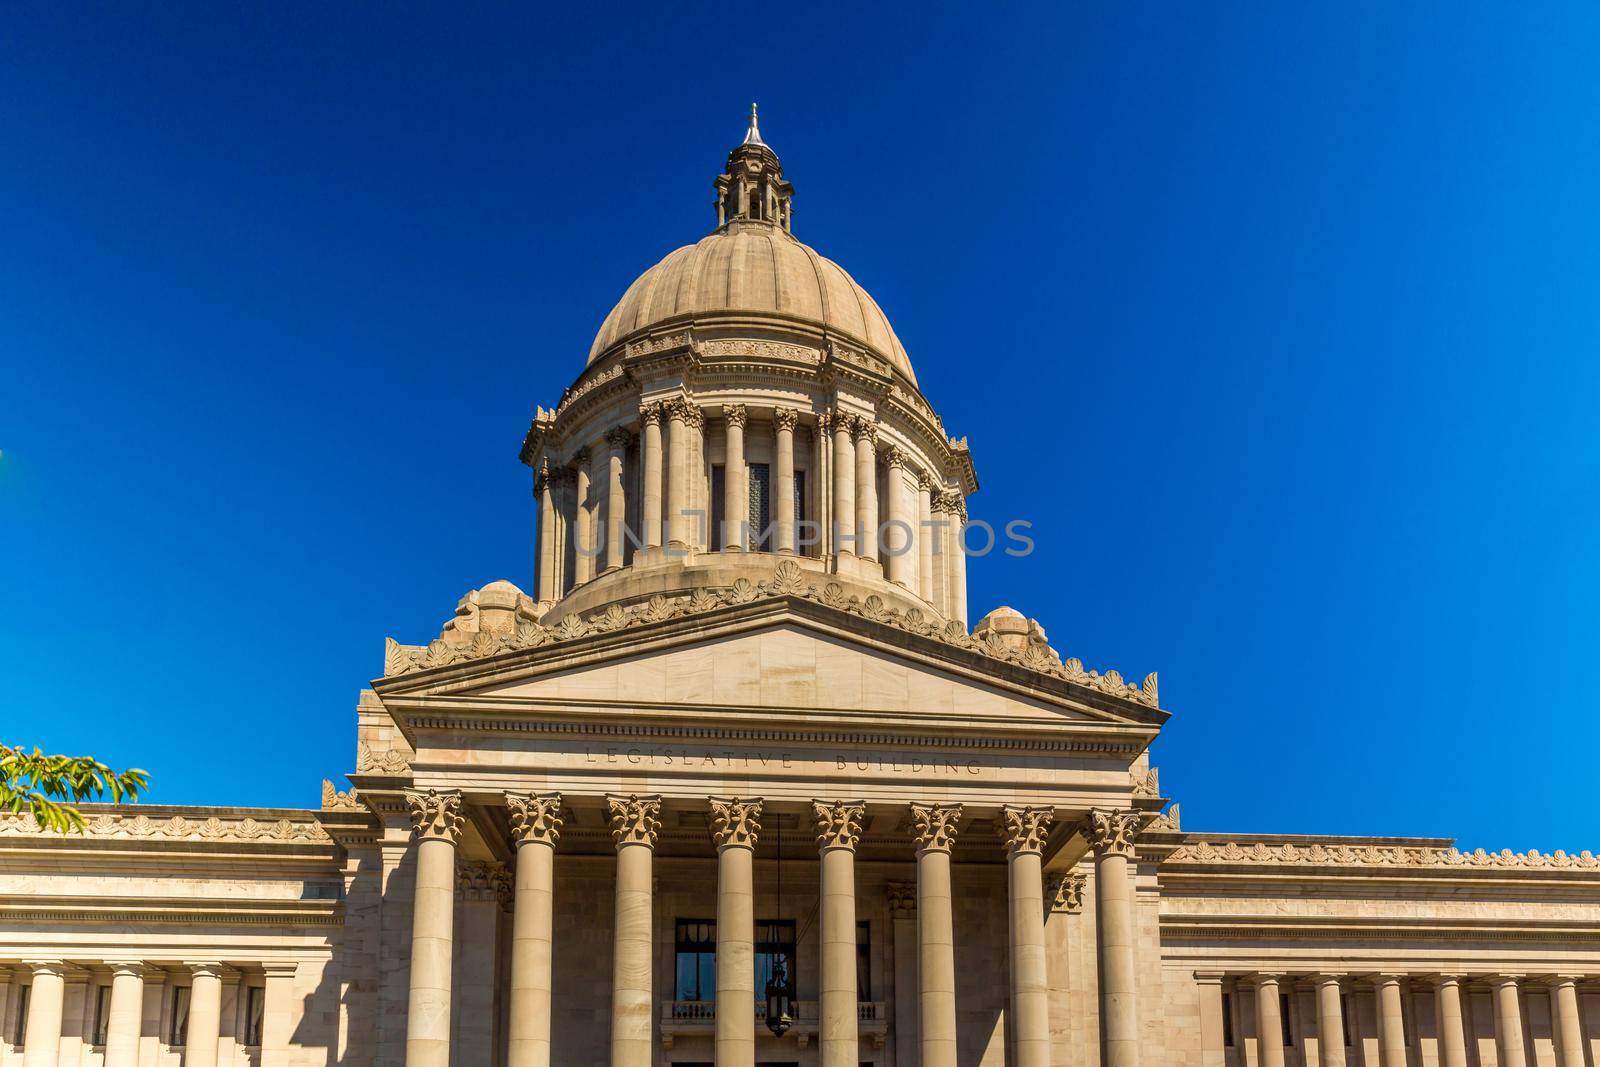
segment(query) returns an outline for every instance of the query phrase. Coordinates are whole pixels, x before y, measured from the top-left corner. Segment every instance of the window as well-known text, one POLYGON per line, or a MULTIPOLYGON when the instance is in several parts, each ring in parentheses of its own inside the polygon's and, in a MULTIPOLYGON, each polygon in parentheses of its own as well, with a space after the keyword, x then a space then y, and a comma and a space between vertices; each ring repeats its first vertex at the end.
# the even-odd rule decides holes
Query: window
POLYGON ((1349 994, 1340 993, 1340 1001, 1341 1019, 1344 1044, 1346 1048, 1352 1047, 1351 1008, 1349 994))
POLYGON ((770 467, 766 464, 748 464, 748 520, 753 549, 759 551, 771 551, 773 538, 769 535, 765 536, 771 521, 771 498, 770 467))
POLYGON ((191 988, 187 986, 177 986, 172 989, 167 1040, 168 1045, 174 1047, 185 1047, 190 1002, 191 988))
POLYGON ((764 1001, 766 987, 772 976, 775 963, 780 958, 784 961, 788 992, 792 1003, 797 997, 795 973, 796 926, 794 920, 764 920, 757 923, 755 951, 755 996, 757 1001, 764 1001))
POLYGON ((17 1048, 21 1048, 25 1045, 26 1027, 26 1019, 28 1014, 31 991, 31 985, 23 985, 19 987, 18 1000, 18 1007, 11 1044, 17 1048))
MULTIPOLYGON (((816 546, 800 544, 800 540, 807 535, 807 529, 803 524, 810 519, 806 507, 806 471, 797 468, 794 472, 794 507, 796 550, 801 555, 816 554, 816 546)), ((814 533, 809 536, 816 538, 814 533)))
POLYGON ((858 999, 865 1001, 871 1001, 871 972, 870 925, 869 921, 860 921, 857 925, 858 930, 857 943, 857 959, 858 999))
POLYGON ((676 988, 674 999, 681 1001, 714 1001, 716 992, 715 971, 715 919, 677 919, 676 924, 676 988))
POLYGON ((725 515, 726 487, 725 467, 721 465, 712 465, 711 470, 710 503, 709 525, 710 529, 709 549, 717 552, 723 548, 723 522, 725 515))
POLYGON ((1222 1017, 1224 1044, 1228 1049, 1235 1046, 1232 995, 1225 991, 1222 995, 1222 1017))
POLYGON ((101 1046, 106 1045, 108 1032, 111 992, 111 986, 103 985, 95 989, 92 1045, 101 1046))
POLYGON ((1282 1033, 1282 1042, 1285 1047, 1292 1047, 1294 1043, 1291 1019, 1291 1003, 1288 994, 1280 994, 1280 1017, 1282 1033))
POLYGON ((258 1048, 262 1043, 262 1028, 264 1013, 264 986, 248 986, 246 990, 246 1005, 244 1035, 244 1045, 258 1048))

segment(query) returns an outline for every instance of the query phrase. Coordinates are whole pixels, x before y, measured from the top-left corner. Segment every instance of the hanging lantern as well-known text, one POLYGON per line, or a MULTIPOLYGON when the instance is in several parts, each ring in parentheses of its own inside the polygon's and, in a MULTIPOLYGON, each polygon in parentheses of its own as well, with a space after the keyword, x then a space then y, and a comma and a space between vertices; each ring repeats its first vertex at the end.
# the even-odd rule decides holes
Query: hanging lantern
POLYGON ((776 1037, 781 1037, 789 1030, 793 1023, 789 988, 784 957, 780 955, 775 957, 771 977, 765 987, 766 1003, 766 1026, 776 1037))

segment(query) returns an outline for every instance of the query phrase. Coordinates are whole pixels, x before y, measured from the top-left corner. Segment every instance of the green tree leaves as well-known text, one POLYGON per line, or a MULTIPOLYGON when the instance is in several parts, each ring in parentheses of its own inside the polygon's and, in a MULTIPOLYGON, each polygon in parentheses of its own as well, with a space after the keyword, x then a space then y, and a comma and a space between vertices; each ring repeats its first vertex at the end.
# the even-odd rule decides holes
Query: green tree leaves
POLYGON ((148 788, 148 773, 138 768, 117 772, 90 756, 45 755, 36 746, 30 754, 24 747, 0 744, 0 811, 32 814, 42 828, 59 832, 83 832, 84 820, 74 804, 106 798, 115 803, 136 799, 140 791, 148 788))

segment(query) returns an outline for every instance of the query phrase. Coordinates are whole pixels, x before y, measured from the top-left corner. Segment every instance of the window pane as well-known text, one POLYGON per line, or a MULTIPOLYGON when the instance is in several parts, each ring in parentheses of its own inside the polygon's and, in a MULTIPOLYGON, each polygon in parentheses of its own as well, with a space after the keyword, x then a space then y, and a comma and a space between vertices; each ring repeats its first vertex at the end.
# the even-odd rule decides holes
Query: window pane
POLYGON ((698 999, 698 977, 695 953, 678 952, 676 963, 676 990, 674 999, 682 1001, 698 999))
POLYGON ((101 986, 96 989, 94 1024, 92 1044, 103 1046, 106 1042, 109 1020, 109 1004, 111 990, 109 986, 101 986))
POLYGON ((766 464, 750 464, 748 468, 749 476, 749 512, 750 536, 756 550, 767 551, 772 550, 771 537, 762 537, 771 520, 770 467, 766 464))
POLYGON ((246 1020, 246 1045, 257 1046, 261 1045, 262 1024, 264 1012, 264 987, 250 986, 247 993, 246 1020))

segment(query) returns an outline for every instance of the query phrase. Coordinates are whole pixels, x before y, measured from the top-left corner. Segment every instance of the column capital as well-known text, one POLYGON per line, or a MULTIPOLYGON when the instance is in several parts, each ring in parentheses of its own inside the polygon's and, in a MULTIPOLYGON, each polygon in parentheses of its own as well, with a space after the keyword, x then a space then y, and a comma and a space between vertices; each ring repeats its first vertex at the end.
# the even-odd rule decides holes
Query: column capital
POLYGON ((852 436, 858 441, 864 441, 876 445, 876 436, 878 429, 878 422, 876 418, 871 416, 856 416, 852 419, 851 428, 852 436))
POLYGON ((298 972, 298 962, 291 960, 287 961, 279 960, 277 961, 266 961, 260 964, 260 968, 265 976, 269 978, 293 978, 298 972))
POLYGON ((1001 819, 996 826, 1008 855, 1023 853, 1040 853, 1054 818, 1054 809, 1042 807, 1005 805, 1001 809, 1001 819))
POLYGON ((661 824, 659 819, 661 799, 659 795, 617 794, 607 794, 605 798, 614 841, 618 847, 629 844, 642 844, 654 848, 661 824))
POLYGON ((571 462, 580 467, 589 463, 592 458, 592 453, 588 446, 581 446, 574 452, 571 462))
POLYGON ((144 961, 130 960, 107 960, 104 965, 114 977, 122 975, 130 975, 143 978, 148 969, 144 961))
POLYGON ((503 864, 491 861, 467 861, 458 865, 456 873, 456 893, 463 900, 477 902, 497 901, 503 906, 509 906, 512 896, 512 884, 510 873, 503 864))
POLYGON ((526 843, 543 843, 553 847, 559 839, 564 820, 561 815, 562 794, 555 792, 522 794, 507 792, 504 797, 509 811, 512 837, 518 845, 526 843))
POLYGON ((1259 971, 1243 976, 1246 980, 1258 986, 1264 983, 1275 985, 1281 984, 1287 976, 1287 972, 1275 971, 1259 971))
POLYGON ((1526 975, 1520 974, 1485 975, 1483 980, 1492 987, 1517 986, 1526 975))
POLYGON ((465 820, 461 812, 462 794, 460 790, 439 791, 430 789, 425 792, 407 791, 405 795, 415 836, 420 840, 445 840, 454 845, 458 843, 465 820))
POLYGON ((667 406, 659 400, 640 404, 639 413, 643 425, 658 425, 662 422, 667 406))
POLYGON ((824 410, 817 413, 816 420, 818 432, 822 434, 826 434, 830 432, 836 417, 832 411, 824 410))
POLYGON ((723 409, 724 420, 731 427, 743 427, 747 424, 748 416, 747 408, 742 404, 726 404, 723 409))
POLYGON ((936 483, 931 475, 923 471, 919 471, 917 475, 917 479, 919 491, 931 493, 934 488, 936 483))
POLYGON ((773 422, 777 430, 793 430, 797 424, 798 414, 796 409, 784 407, 779 407, 774 410, 773 422))
POLYGON ((891 469, 904 469, 910 462, 909 454, 903 449, 894 445, 889 445, 883 451, 883 457, 887 466, 891 469))
POLYGON ((934 851, 949 852, 954 844, 962 816, 963 804, 919 804, 913 801, 909 806, 912 824, 914 842, 918 851, 934 851))
POLYGON ((1343 972, 1333 972, 1323 971, 1312 975, 1311 979, 1314 984, 1320 987, 1331 983, 1343 988, 1347 975, 1343 972))
POLYGON ((917 903, 917 891, 915 883, 899 881, 886 883, 886 892, 891 913, 896 916, 915 915, 917 903))
POLYGON ((1087 880, 1085 876, 1070 871, 1049 875, 1046 882, 1046 902, 1051 913, 1079 914, 1082 910, 1087 880))
POLYGON ((1585 980, 1585 976, 1576 974, 1557 974, 1543 977, 1542 981, 1553 988, 1576 984, 1585 980))
POLYGON ((35 976, 52 976, 65 978, 67 973, 71 968, 66 962, 60 959, 34 959, 32 960, 23 960, 22 965, 27 968, 35 976))
POLYGON ((225 965, 217 961, 184 961, 183 965, 188 968, 194 977, 214 977, 220 979, 230 970, 225 965))
POLYGON ((821 850, 840 848, 854 850, 859 840, 865 808, 864 802, 813 800, 812 805, 817 831, 817 843, 821 850))
POLYGON ((1228 976, 1227 972, 1212 970, 1197 970, 1191 973, 1196 983, 1202 985, 1220 985, 1228 976))
POLYGON ((605 432, 604 438, 608 446, 615 451, 621 452, 632 442, 633 434, 624 426, 615 426, 605 432))
POLYGON ((1087 829, 1093 849, 1098 856, 1131 856, 1134 851, 1134 842, 1140 828, 1140 815, 1135 810, 1091 809, 1087 829))
POLYGON ((712 838, 718 850, 729 847, 755 848, 761 827, 762 800, 758 798, 710 797, 709 802, 712 818, 712 838))

